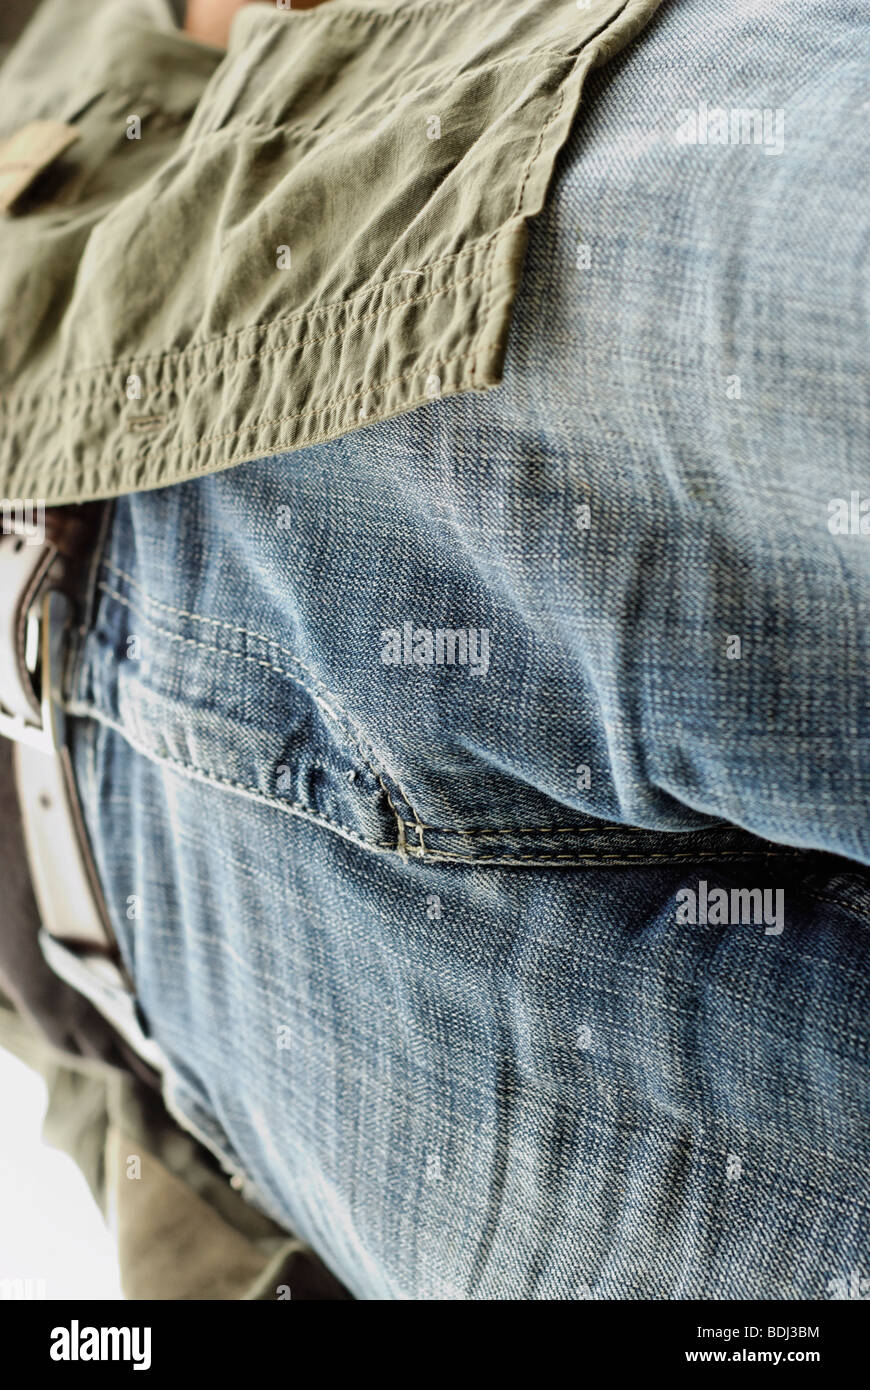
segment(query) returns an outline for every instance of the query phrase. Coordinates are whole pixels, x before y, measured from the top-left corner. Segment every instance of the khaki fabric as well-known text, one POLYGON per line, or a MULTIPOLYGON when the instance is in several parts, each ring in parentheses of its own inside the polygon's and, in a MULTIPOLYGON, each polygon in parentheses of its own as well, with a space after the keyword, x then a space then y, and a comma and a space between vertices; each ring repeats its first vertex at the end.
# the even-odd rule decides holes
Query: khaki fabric
POLYGON ((80 133, 25 189, 0 221, 0 496, 71 502, 159 486, 331 438, 445 395, 498 385, 530 217, 541 210, 560 147, 578 113, 585 75, 638 33, 659 0, 335 0, 304 12, 253 3, 238 12, 226 54, 185 38, 163 0, 46 0, 0 73, 0 140, 32 121, 65 122, 80 133))
POLYGON ((0 994, 0 1045, 42 1075, 49 1091, 43 1138, 76 1161, 116 1238, 123 1293, 130 1300, 342 1300, 350 1297, 308 1246, 280 1228, 236 1191, 210 1154, 170 1118, 159 1095, 130 1074, 99 1063, 60 1055, 0 994))

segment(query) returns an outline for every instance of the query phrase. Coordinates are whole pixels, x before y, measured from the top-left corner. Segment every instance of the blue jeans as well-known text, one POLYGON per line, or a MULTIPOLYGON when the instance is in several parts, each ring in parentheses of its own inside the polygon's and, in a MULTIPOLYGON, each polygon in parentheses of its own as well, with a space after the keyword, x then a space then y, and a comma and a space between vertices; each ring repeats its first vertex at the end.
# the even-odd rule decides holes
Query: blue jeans
POLYGON ((867 950, 870 915, 870 569, 865 225, 867 37, 852 3, 682 0, 593 82, 542 217, 534 224, 501 388, 439 402, 332 442, 117 502, 70 696, 76 772, 109 906, 148 1026, 168 1056, 167 1103, 238 1175, 252 1201, 307 1239, 358 1298, 832 1298, 868 1278, 867 950))

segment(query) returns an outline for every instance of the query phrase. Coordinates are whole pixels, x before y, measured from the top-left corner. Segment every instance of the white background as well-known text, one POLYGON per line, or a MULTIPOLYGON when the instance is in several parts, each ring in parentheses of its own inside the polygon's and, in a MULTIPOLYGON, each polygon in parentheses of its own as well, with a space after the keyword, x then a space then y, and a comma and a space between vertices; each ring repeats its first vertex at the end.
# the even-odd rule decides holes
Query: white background
POLYGON ((40 1132, 46 1104, 46 1089, 41 1079, 15 1057, 0 1049, 0 1279, 33 1280, 35 1290, 43 1280, 46 1299, 118 1299, 122 1297, 113 1240, 74 1160, 43 1143, 40 1132))

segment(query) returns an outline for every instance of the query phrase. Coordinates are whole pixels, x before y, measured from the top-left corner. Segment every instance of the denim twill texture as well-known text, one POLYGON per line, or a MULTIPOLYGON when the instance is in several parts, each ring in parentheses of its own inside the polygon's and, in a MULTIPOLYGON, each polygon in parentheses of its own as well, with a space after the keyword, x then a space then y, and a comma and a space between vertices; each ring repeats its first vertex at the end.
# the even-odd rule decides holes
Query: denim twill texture
POLYGON ((443 401, 331 442, 118 502, 71 694, 77 773, 114 921, 149 1024, 172 1061, 168 1101, 248 1182, 252 1199, 308 1240, 358 1298, 835 1298, 867 1275, 868 637, 869 536, 831 533, 828 502, 868 491, 862 172, 867 160, 863 75, 867 41, 849 4, 722 5, 690 0, 663 10, 641 43, 593 81, 588 119, 572 132, 548 207, 533 229, 500 391, 443 401), (785 148, 678 145, 679 112, 699 103, 786 109, 785 148), (784 896, 782 931, 756 920, 677 921, 680 901, 732 888, 784 896), (488 660, 437 663, 437 630, 489 632, 488 660), (405 665, 404 622, 421 662, 405 665))

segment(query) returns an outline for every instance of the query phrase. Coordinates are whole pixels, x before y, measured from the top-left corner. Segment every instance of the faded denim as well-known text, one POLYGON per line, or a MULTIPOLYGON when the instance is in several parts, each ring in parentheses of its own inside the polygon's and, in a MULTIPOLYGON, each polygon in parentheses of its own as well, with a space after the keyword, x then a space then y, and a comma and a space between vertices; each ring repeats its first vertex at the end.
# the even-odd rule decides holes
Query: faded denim
POLYGON ((852 4, 684 4, 667 6, 639 43, 591 81, 591 104, 564 151, 547 209, 533 227, 501 389, 444 400, 327 443, 117 502, 70 696, 77 773, 106 894, 147 1022, 171 1061, 166 1098, 272 1216, 302 1235, 359 1298, 845 1298, 869 1277, 867 1012, 870 819, 867 478, 866 236, 860 188, 868 154, 864 80, 867 40, 852 4), (687 145, 674 132, 697 105, 784 110, 784 147, 687 145))

